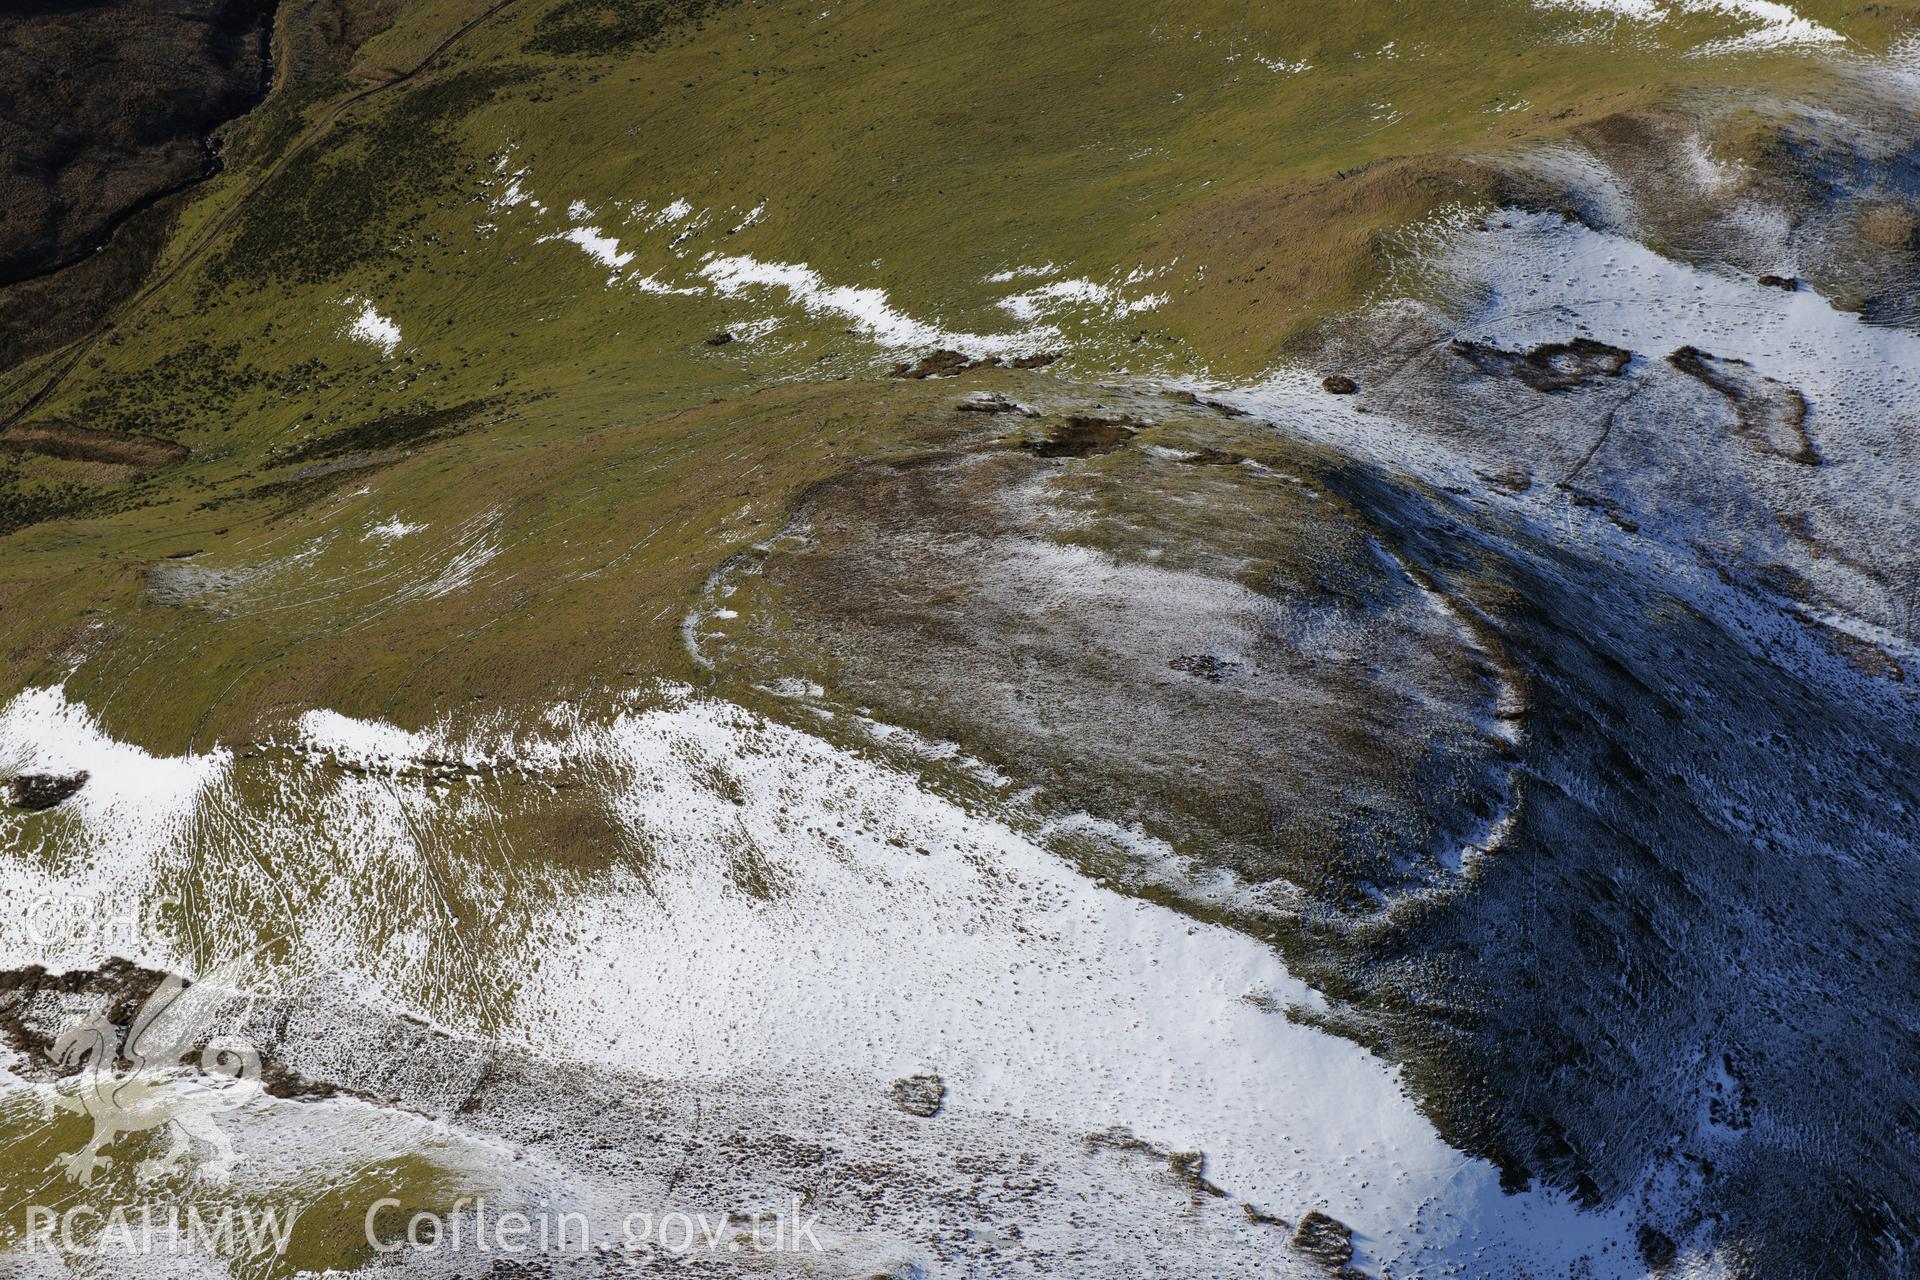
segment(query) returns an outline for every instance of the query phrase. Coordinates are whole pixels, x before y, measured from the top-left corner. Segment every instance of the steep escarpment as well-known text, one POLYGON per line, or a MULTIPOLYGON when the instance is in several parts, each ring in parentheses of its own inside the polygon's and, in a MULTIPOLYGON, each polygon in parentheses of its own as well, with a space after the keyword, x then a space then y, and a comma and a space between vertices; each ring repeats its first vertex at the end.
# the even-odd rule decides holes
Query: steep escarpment
POLYGON ((262 98, 269 79, 270 0, 193 0, 181 5, 142 0, 124 4, 39 0, 14 13, 0 39, 0 165, 0 283, 15 283, 65 266, 97 248, 114 227, 154 200, 204 176, 214 162, 206 136, 262 98))
POLYGON ((189 0, 181 5, 142 0, 122 4, 71 0, 35 0, 13 8, 0 32, 0 369, 64 344, 98 324, 115 302, 135 289, 163 247, 183 193, 219 166, 211 134, 252 107, 267 93, 272 70, 269 43, 274 0, 189 0))
POLYGON ((188 200, 224 164, 226 143, 237 143, 243 165, 282 147, 302 123, 304 111, 346 85, 357 50, 392 21, 396 0, 197 0, 171 5, 160 1, 33 0, 13 8, 0 32, 0 370, 58 348, 97 329, 145 280, 188 200))
MULTIPOLYGON (((1914 1053, 1915 973, 1908 951, 1883 946, 1916 930, 1914 745, 1901 712, 1853 702, 1840 663, 1762 650, 1736 628, 1588 556, 1508 534, 1492 577, 1511 604, 1501 627, 1532 691, 1504 847, 1477 867, 1472 888, 1401 914, 1383 931, 1356 919, 1331 934, 1329 982, 1352 981, 1367 1012, 1343 1025, 1398 1057, 1450 1139, 1501 1162, 1513 1187, 1544 1179, 1596 1204, 1632 1204, 1662 1237, 1756 1267, 1735 1274, 1838 1277, 1895 1274, 1916 1240, 1913 1127, 1886 1118, 1912 1116, 1920 1099, 1899 1064, 1914 1053)), ((1349 496, 1402 528, 1407 554, 1446 577, 1458 550, 1439 531, 1473 529, 1471 516, 1418 502, 1356 474, 1349 496)))

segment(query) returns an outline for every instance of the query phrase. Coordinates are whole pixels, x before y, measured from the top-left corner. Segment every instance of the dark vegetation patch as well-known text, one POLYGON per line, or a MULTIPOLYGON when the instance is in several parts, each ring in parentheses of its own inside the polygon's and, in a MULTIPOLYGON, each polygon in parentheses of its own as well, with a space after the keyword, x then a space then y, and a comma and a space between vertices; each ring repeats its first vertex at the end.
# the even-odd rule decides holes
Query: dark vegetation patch
POLYGON ((39 998, 91 994, 103 1002, 102 1014, 117 1027, 130 1026, 140 1007, 158 986, 163 975, 139 969, 126 960, 111 959, 96 970, 77 970, 54 975, 38 964, 0 972, 0 1034, 15 1050, 27 1056, 29 1069, 55 1067, 52 1051, 55 1034, 27 1016, 39 998))
POLYGON ((263 170, 284 155, 309 124, 310 113, 327 101, 350 92, 354 86, 348 76, 355 54, 369 39, 390 27, 401 0, 303 0, 281 7, 276 30, 276 68, 279 83, 272 96, 224 133, 225 154, 231 167, 263 170))
POLYGON ((929 354, 916 363, 904 362, 895 365, 889 373, 892 378, 922 380, 930 378, 955 376, 978 368, 995 366, 1002 363, 997 356, 974 360, 957 351, 941 349, 929 354))
POLYGON ((1630 351, 1580 336, 1570 341, 1541 344, 1524 353, 1508 351, 1487 344, 1457 339, 1450 346, 1454 352, 1487 375, 1513 377, 1540 393, 1549 393, 1571 389, 1601 377, 1619 377, 1633 358, 1630 351))
POLYGON ((214 344, 198 340, 169 352, 144 369, 97 378, 94 389, 77 404, 75 415, 100 430, 171 437, 188 428, 202 426, 231 409, 242 396, 252 394, 298 396, 326 388, 326 365, 316 358, 281 372, 271 372, 243 359, 241 343, 214 344))
POLYGON ((203 281, 213 290, 235 286, 258 289, 273 280, 293 284, 324 284, 385 253, 436 209, 455 201, 473 176, 458 125, 502 90, 529 77, 524 69, 482 68, 459 73, 400 94, 391 109, 375 120, 342 123, 321 143, 303 152, 255 197, 231 243, 206 268, 203 281))
POLYGON ((1241 663, 1221 659, 1211 654, 1183 655, 1170 660, 1168 664, 1170 669, 1213 683, 1220 683, 1241 668, 1241 663))
POLYGON ((1042 353, 1019 357, 1007 362, 994 355, 972 360, 961 352, 939 348, 916 362, 903 362, 895 365, 889 373, 892 378, 923 380, 929 378, 955 376, 975 369, 1005 366, 1021 370, 1032 370, 1047 367, 1061 358, 1054 353, 1042 353))
POLYGON ((1207 408, 1226 418, 1244 418, 1252 416, 1251 411, 1214 399, 1202 397, 1190 391, 1177 391, 1168 393, 1170 398, 1176 403, 1189 406, 1207 408))
POLYGON ((0 429, 0 450, 15 453, 29 453, 66 461, 99 462, 154 469, 184 460, 191 453, 187 447, 156 436, 84 427, 61 421, 46 421, 0 429))
MULTIPOLYGON (((1862 675, 1902 683, 1907 682, 1907 671, 1894 656, 1878 645, 1823 622, 1804 612, 1794 612, 1788 616, 1806 628, 1813 628, 1831 649, 1862 675)), ((1811 583, 1800 582, 1794 597, 1810 602, 1819 598, 1811 583)))
POLYGON ((304 0, 298 5, 284 6, 278 21, 279 50, 277 58, 282 88, 303 91, 319 86, 342 83, 358 50, 372 37, 389 28, 402 6, 402 0, 304 0))
POLYGON ((92 489, 73 481, 50 482, 26 475, 15 457, 0 457, 0 536, 42 522, 69 517, 81 513, 94 505, 98 496, 92 489))
POLYGON ((1893 656, 1879 646, 1833 627, 1825 627, 1824 631, 1829 642, 1836 651, 1857 669, 1870 676, 1887 679, 1897 683, 1905 681, 1905 670, 1893 656))
POLYGON ((1669 364, 1724 396, 1736 414, 1740 434, 1763 451, 1809 467, 1821 462, 1805 426, 1810 406, 1799 390, 1759 373, 1745 360, 1717 357, 1689 345, 1668 356, 1669 364))
POLYGON ((1599 511, 1624 532, 1635 533, 1640 529, 1639 523, 1630 516, 1626 507, 1613 497, 1580 487, 1569 482, 1559 482, 1556 487, 1566 493, 1574 506, 1599 511))
POLYGON ((1678 1253, 1677 1244, 1669 1236, 1650 1225, 1643 1224, 1637 1229, 1636 1238, 1637 1250, 1644 1264, 1657 1271, 1672 1264, 1678 1253))
POLYGON ((758 902, 771 902, 783 895, 786 878, 777 867, 770 863, 758 848, 750 845, 733 850, 729 856, 726 874, 729 884, 737 891, 758 902))
MULTIPOLYGON (((26 4, 18 26, 0 33, 0 73, 5 71, 9 48, 24 55, 40 76, 0 77, 0 103, 0 225, 51 217, 66 257, 23 280, 0 285, 0 370, 57 350, 94 332, 143 284, 200 181, 219 167, 262 168, 280 157, 306 127, 311 108, 348 87, 344 75, 359 45, 389 24, 400 0, 301 0, 275 8, 271 0, 131 0, 117 4, 26 4), (63 168, 36 174, 9 170, 7 159, 56 153, 65 158, 63 168), (276 87, 268 94, 268 20, 271 16, 276 87), (89 69, 111 59, 116 74, 73 73, 76 59, 89 69), (31 188, 37 178, 59 205, 50 209, 31 188), (104 147, 108 164, 103 181, 90 181, 104 147), (52 129, 34 132, 46 112, 58 108, 52 129), (222 84, 240 94, 221 101, 222 84), (166 132, 184 123, 194 126, 185 134, 166 132), (217 134, 217 160, 206 134, 217 134), (44 93, 50 76, 58 91, 44 93)), ((31 236, 23 237, 16 252, 31 252, 31 236)))
POLYGON ((341 462, 317 464, 281 480, 272 481, 242 492, 210 500, 202 504, 201 509, 216 509, 236 500, 253 501, 270 501, 276 504, 274 515, 283 516, 297 511, 317 500, 333 493, 345 483, 387 465, 387 460, 350 460, 341 462))
POLYGON ((1063 424, 1053 427, 1043 440, 1023 442, 1021 447, 1043 458, 1082 458, 1111 452, 1121 447, 1136 434, 1140 423, 1132 419, 1112 419, 1093 417, 1071 416, 1063 424))
MULTIPOLYGON (((1911 251, 1920 240, 1920 215, 1907 205, 1899 203, 1875 203, 1861 214, 1858 226, 1859 235, 1868 242, 1881 248, 1898 251, 1911 251)), ((1766 283, 1768 278, 1762 276, 1762 283, 1766 283)), ((1791 282, 1797 288, 1798 281, 1791 282)))
POLYGON ((265 169, 286 153, 308 124, 307 112, 327 98, 329 92, 340 92, 343 86, 336 83, 287 90, 277 94, 248 116, 243 126, 238 128, 229 153, 234 163, 265 169))
POLYGON ((191 195, 181 194, 158 201, 128 218, 101 249, 57 271, 0 288, 0 369, 10 369, 30 359, 58 350, 93 331, 120 301, 134 293, 156 261, 173 228, 176 214, 191 195))
POLYGON ((1511 465, 1496 472, 1475 472, 1481 479, 1506 492, 1514 494, 1527 492, 1532 488, 1533 480, 1531 474, 1524 468, 1517 465, 1511 465))
POLYGON ((1322 383, 1323 390, 1333 395, 1351 395, 1356 393, 1359 389, 1357 382, 1349 376, 1336 374, 1323 378, 1322 383))
POLYGON ((500 403, 497 399, 474 399, 454 405, 389 414, 327 435, 312 437, 287 450, 272 453, 268 466, 288 466, 342 458, 354 455, 395 451, 415 447, 468 430, 473 418, 500 403))
POLYGON ((658 47, 668 35, 683 27, 697 26, 711 15, 732 6, 738 0, 567 0, 541 16, 532 37, 523 46, 526 53, 566 57, 618 56, 658 47))

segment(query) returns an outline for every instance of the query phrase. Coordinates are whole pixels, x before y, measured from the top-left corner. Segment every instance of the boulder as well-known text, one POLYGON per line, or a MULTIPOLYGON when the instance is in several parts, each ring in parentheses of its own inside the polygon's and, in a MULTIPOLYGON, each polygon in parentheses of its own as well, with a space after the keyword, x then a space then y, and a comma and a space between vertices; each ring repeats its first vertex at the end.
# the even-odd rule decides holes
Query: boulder
POLYGON ((77 792, 88 780, 88 772, 82 771, 67 775, 37 774, 19 774, 6 783, 6 802, 15 808, 33 811, 43 810, 56 806, 77 792))

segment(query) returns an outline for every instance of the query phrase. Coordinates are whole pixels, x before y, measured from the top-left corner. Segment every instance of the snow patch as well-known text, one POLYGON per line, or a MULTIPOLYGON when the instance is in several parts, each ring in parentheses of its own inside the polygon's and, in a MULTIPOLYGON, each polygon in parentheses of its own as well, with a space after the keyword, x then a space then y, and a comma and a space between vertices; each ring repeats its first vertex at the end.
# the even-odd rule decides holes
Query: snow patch
POLYGON ((327 709, 315 709, 304 713, 296 723, 304 746, 346 762, 369 766, 397 761, 413 761, 431 753, 436 745, 431 735, 403 730, 386 722, 355 719, 327 709))
MULTIPOLYGON (((1566 536, 1577 521, 1588 546, 1689 588, 1702 604, 1721 612, 1717 568, 1720 556, 1787 565, 1851 615, 1842 630, 1880 645, 1904 665, 1914 659, 1910 603, 1887 585, 1900 577, 1804 547, 1783 534, 1771 510, 1813 510, 1824 544, 1865 548, 1900 545, 1896 531, 1912 521, 1920 457, 1909 425, 1920 418, 1920 386, 1898 371, 1920 368, 1920 335, 1864 321, 1804 285, 1792 292, 1761 286, 1755 279, 1668 259, 1634 239, 1543 214, 1504 210, 1442 233, 1424 254, 1434 293, 1476 300, 1458 321, 1418 311, 1406 301, 1380 304, 1382 324, 1398 312, 1504 350, 1523 350, 1580 336, 1629 350, 1641 357, 1616 393, 1640 398, 1622 406, 1585 482, 1625 502, 1646 527, 1631 535, 1614 529, 1601 512, 1576 506, 1565 489, 1544 482, 1499 498, 1498 503, 1566 536), (1720 396, 1669 365, 1667 357, 1685 346, 1702 350, 1805 397, 1805 429, 1822 460, 1805 467, 1759 452, 1720 396), (1675 434, 1660 416, 1695 413, 1700 429, 1675 434)), ((1195 388, 1238 407, 1440 484, 1481 492, 1480 473, 1511 459, 1512 439, 1458 439, 1324 393, 1314 372, 1288 366, 1253 389, 1195 388)), ((1804 619, 1834 625, 1839 615, 1812 602, 1782 603, 1804 619)), ((1571 453, 1552 465, 1563 475, 1577 460, 1571 453)))
POLYGON ((1742 34, 1708 42, 1692 51, 1702 56, 1794 47, 1810 47, 1841 42, 1844 38, 1836 31, 1802 16, 1786 5, 1770 0, 1535 0, 1536 7, 1545 10, 1568 10, 1606 16, 1639 23, 1660 23, 1690 16, 1721 16, 1753 27, 1742 34))
POLYGON ((0 921, 17 914, 23 927, 0 929, 0 965, 92 963, 113 946, 125 953, 141 941, 129 915, 142 908, 158 859, 191 839, 195 809, 202 795, 226 775, 233 758, 226 750, 161 757, 107 735, 89 708, 69 700, 62 686, 25 689, 0 708, 0 777, 22 774, 88 775, 83 786, 57 807, 36 815, 0 808, 0 921), (112 945, 103 945, 111 928, 112 945))
POLYGON ((1137 267, 1112 285, 1085 279, 1060 280, 1002 299, 997 305, 1019 321, 1031 322, 1074 307, 1094 309, 1114 319, 1122 319, 1163 306, 1170 300, 1166 293, 1156 293, 1133 299, 1124 297, 1124 290, 1153 277, 1156 273, 1144 267, 1137 267))
POLYGON ((1695 51, 1702 55, 1840 43, 1845 39, 1837 31, 1799 15, 1787 5, 1768 0, 1676 0, 1678 9, 1691 14, 1718 14, 1757 24, 1756 29, 1740 36, 1712 42, 1695 51))
POLYGON ((393 320, 380 313, 370 301, 350 297, 348 306, 359 304, 359 309, 344 329, 346 336, 353 340, 364 342, 379 348, 384 356, 391 357, 396 353, 402 342, 401 330, 393 320))
POLYGON ((1050 262, 1039 266, 1019 266, 991 274, 984 278, 986 283, 1003 284, 1026 278, 1043 279, 1058 273, 1059 268, 1050 262))
POLYGON ((764 262, 745 255, 711 259, 699 269, 721 295, 736 298, 750 289, 778 289, 786 291, 793 301, 811 314, 839 316, 851 322, 855 328, 884 346, 902 348, 941 346, 970 352, 1003 353, 1031 351, 1056 335, 1051 329, 1033 329, 1009 335, 982 335, 951 332, 937 325, 917 320, 894 308, 885 289, 830 285, 821 274, 805 264, 764 262))
MULTIPOLYGON (((633 251, 622 252, 617 238, 605 235, 597 224, 572 227, 566 231, 540 237, 535 243, 563 241, 575 244, 595 260, 616 273, 632 262, 636 255, 633 251)), ((617 275, 609 278, 609 285, 617 280, 617 275)), ((576 209, 582 207, 576 202, 576 209)))
POLYGON ((409 523, 397 516, 384 522, 371 526, 362 536, 363 541, 377 540, 383 543, 391 543, 423 530, 427 527, 425 524, 409 523))
POLYGON ((530 165, 510 170, 514 153, 511 147, 495 156, 495 178, 487 185, 496 186, 500 189, 488 199, 488 207, 491 212, 499 212, 525 204, 540 212, 544 207, 540 202, 531 198, 525 189, 524 181, 531 170, 530 165))
POLYGON ((677 286, 661 279, 657 271, 643 277, 636 272, 626 277, 623 283, 641 293, 658 296, 702 296, 707 292, 703 288, 677 286))
MULTIPOLYGON (((1291 1218, 1317 1207, 1354 1226, 1364 1261, 1410 1273, 1468 1265, 1479 1274, 1589 1274, 1601 1280, 1637 1275, 1626 1213, 1587 1213, 1552 1193, 1503 1194, 1493 1167, 1447 1148, 1403 1091, 1398 1072, 1362 1048, 1285 1016, 1325 1005, 1260 941, 1100 887, 1021 830, 925 791, 913 776, 729 704, 670 687, 639 709, 592 720, 563 703, 529 726, 411 731, 318 708, 297 718, 298 746, 362 768, 330 771, 276 752, 252 758, 247 787, 226 787, 198 813, 202 792, 229 767, 225 753, 160 760, 108 739, 56 689, 23 694, 0 713, 0 763, 90 767, 117 789, 91 800, 133 829, 93 821, 92 856, 52 880, 71 895, 73 880, 112 874, 127 901, 143 901, 162 882, 152 854, 130 860, 118 835, 139 834, 139 848, 192 844, 193 857, 264 891, 296 872, 313 889, 298 905, 303 962, 385 991, 396 1007, 571 1060, 778 1103, 833 1093, 849 1117, 901 1076, 934 1065, 947 1085, 948 1124, 1018 1142, 1037 1132, 1090 1135, 1117 1126, 1168 1150, 1206 1152, 1205 1176, 1233 1196, 1291 1218), (648 857, 535 899, 530 919, 454 960, 467 985, 447 993, 444 965, 470 943, 446 929, 445 876, 482 898, 511 892, 494 867, 445 861, 463 835, 502 830, 496 792, 433 777, 453 760, 506 761, 589 784, 648 857), (251 881, 247 850, 273 849, 274 867, 251 881)), ((7 888, 22 887, 17 867, 40 865, 11 816, 0 815, 7 888)), ((1128 841, 1138 834, 1087 820, 1080 831, 1128 841)))
POLYGON ((1102 888, 1017 831, 922 790, 911 777, 728 705, 683 695, 679 705, 626 716, 592 733, 592 752, 626 783, 612 798, 619 818, 651 852, 645 879, 621 871, 599 895, 557 903, 516 1008, 533 1045, 545 1052, 613 1060, 680 1079, 763 1082, 851 1073, 874 1086, 937 1062, 955 1114, 1010 1117, 1089 1134, 1119 1125, 1154 1142, 1207 1153, 1207 1176, 1233 1194, 1290 1217, 1317 1206, 1354 1226, 1369 1258, 1412 1270, 1470 1254, 1487 1273, 1531 1266, 1562 1274, 1584 1257, 1596 1276, 1637 1276, 1624 1214, 1586 1214, 1554 1194, 1504 1195, 1493 1167, 1447 1148, 1403 1091, 1396 1071, 1358 1046, 1287 1019, 1285 1008, 1324 1006, 1256 940, 1102 888), (755 867, 755 893, 728 886, 741 865, 755 867))
POLYGON ((650 223, 655 229, 683 222, 693 214, 693 207, 683 198, 676 198, 653 216, 650 223))

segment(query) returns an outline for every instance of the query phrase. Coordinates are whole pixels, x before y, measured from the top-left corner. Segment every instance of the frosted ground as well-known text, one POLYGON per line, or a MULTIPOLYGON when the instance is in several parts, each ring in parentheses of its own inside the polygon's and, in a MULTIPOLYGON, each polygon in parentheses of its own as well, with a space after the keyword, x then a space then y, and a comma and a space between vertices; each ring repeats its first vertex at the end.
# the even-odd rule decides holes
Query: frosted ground
MULTIPOLYGON (((825 1275, 1328 1275, 1293 1233, 1316 1210, 1351 1228, 1354 1265, 1377 1276, 1744 1275, 1870 1243, 1897 1269, 1912 1228, 1910 1104, 1913 777, 1914 328, 1897 307, 1909 282, 1744 165, 1691 134, 1639 167, 1591 139, 1502 156, 1514 199, 1443 210, 1385 241, 1385 283, 1336 322, 1244 378, 1143 348, 1202 268, 1180 256, 1059 266, 1045 247, 971 272, 950 315, 913 303, 887 263, 836 271, 729 241, 794 215, 777 192, 716 201, 594 190, 509 141, 480 170, 487 195, 452 209, 516 282, 585 281, 539 321, 591 308, 608 331, 642 313, 708 362, 752 361, 766 386, 881 375, 938 347, 1001 360, 1071 351, 1065 373, 990 368, 897 395, 917 433, 880 462, 846 459, 784 507, 728 478, 726 496, 776 531, 723 557, 675 551, 698 570, 657 614, 684 678, 631 681, 625 646, 575 701, 454 703, 409 729, 327 697, 275 696, 249 733, 193 734, 189 748, 151 752, 102 728, 143 677, 97 616, 65 638, 67 665, 0 703, 0 773, 88 774, 85 786, 48 813, 0 812, 0 966, 92 970, 108 953, 183 972, 246 953, 230 1015, 294 1081, 227 1120, 243 1159, 226 1198, 308 1204, 318 1219, 382 1180, 529 1209, 556 1200, 606 1224, 633 1212, 770 1213, 805 1194, 827 1249, 777 1264, 825 1275), (1196 740, 1320 825, 1277 856, 1200 804, 1146 802, 1129 770, 1196 740), (1355 763, 1390 743, 1443 785, 1384 820, 1395 793, 1355 763), (935 618, 890 646, 859 631, 869 599, 935 618), (807 590, 850 547, 870 596, 807 590), (938 1076, 934 1115, 898 1105, 899 1082, 938 1076), (1090 686, 1127 691, 1135 720, 1078 700, 1090 686)), ((310 525, 284 515, 138 568, 137 614, 302 636, 337 628, 371 660, 381 620, 442 607, 467 639, 513 621, 487 592, 609 582, 643 522, 614 506, 605 535, 581 512, 623 498, 633 476, 597 454, 561 500, 490 489, 559 451, 542 441, 471 480, 355 470, 310 525)), ((1575 5, 1576 40, 1635 42, 1689 23, 1717 24, 1697 57, 1834 50, 1836 31, 1774 3, 1575 5)), ((313 327, 368 360, 367 386, 434 386, 438 320, 389 279, 328 293, 313 327)), ((80 1120, 44 1125, 54 1072, 22 1049, 0 1083, 0 1128, 39 1162, 86 1137, 80 1120)), ((560 1275, 682 1273, 682 1258, 618 1249, 540 1263, 560 1275)), ((54 1035, 97 993, 40 990, 19 1035, 54 1035)), ((418 1274, 485 1275, 491 1259, 439 1254, 389 1264, 418 1274)), ((261 1275, 265 1260, 188 1255, 180 1275, 261 1275)), ((117 1266, 15 1254, 29 1275, 101 1274, 117 1266)), ((80 1194, 39 1169, 10 1172, 9 1194, 80 1194)), ((301 1260, 317 1274, 367 1266, 350 1241, 301 1260)), ((1835 207, 1887 197, 1850 170, 1835 207)), ((714 452, 743 457, 751 432, 724 423, 714 452)), ((1854 67, 1871 102, 1889 69, 1854 67)), ((301 421, 274 448, 326 440, 301 421)))
MULTIPOLYGON (((1393 1070, 1358 1046, 1288 1020, 1286 1008, 1320 1001, 1252 939, 1098 887, 1014 828, 930 794, 907 775, 685 690, 665 690, 664 706, 598 725, 562 722, 490 743, 451 743, 323 713, 302 718, 301 763, 246 764, 225 753, 161 760, 111 741, 54 690, 21 694, 1 714, 15 769, 89 769, 104 780, 70 817, 69 848, 115 850, 109 878, 90 883, 12 873, 7 898, 39 920, 88 920, 87 902, 152 899, 168 867, 213 828, 228 847, 270 847, 309 866, 302 882, 339 887, 307 903, 293 962, 254 981, 299 992, 303 973, 382 997, 352 1017, 431 1016, 465 1054, 487 1037, 552 1067, 590 1070, 603 1089, 706 1099, 699 1132, 725 1132, 733 1098, 753 1099, 757 1123, 823 1122, 845 1161, 877 1161, 876 1186, 908 1178, 904 1221, 951 1228, 969 1152, 1006 1151, 1047 1162, 1049 1194, 1019 1207, 1020 1243, 1001 1242, 1003 1264, 1024 1272, 1058 1249, 1089 1249, 1115 1267, 1151 1265, 1162 1249, 1202 1249, 1219 1274, 1272 1274, 1276 1231, 1240 1214, 1237 1202, 1292 1219, 1318 1207, 1354 1227, 1362 1259, 1446 1274, 1451 1263, 1559 1269, 1583 1258, 1597 1276, 1635 1274, 1628 1213, 1584 1213, 1555 1193, 1502 1194, 1496 1169, 1448 1149, 1402 1093, 1393 1070), (476 987, 498 982, 509 1002, 427 1007, 406 994, 444 984, 427 939, 440 931, 430 889, 406 884, 436 826, 462 817, 416 775, 425 761, 452 758, 533 773, 607 772, 626 780, 608 801, 656 855, 644 882, 617 875, 589 895, 555 903, 466 961, 476 987), (942 1114, 912 1130, 910 1164, 897 1132, 857 1136, 895 1078, 934 1069, 948 1089, 942 1114), (1206 1184, 1160 1238, 1130 1239, 1124 1221, 1168 1199, 1166 1153, 1203 1151, 1206 1184), (781 891, 771 905, 726 890, 727 865, 750 848, 781 891), (1087 1137, 1118 1130, 1144 1141, 1148 1155, 1101 1159, 1087 1137), (372 937, 353 885, 372 877, 391 887, 372 937), (1113 1235, 1092 1247, 1073 1223, 1092 1193, 1113 1235), (316 805, 331 815, 318 844, 303 832, 316 805), (262 811, 240 798, 264 785, 280 798, 262 811)), ((253 1194, 310 1186, 380 1149, 419 1151, 504 1198, 534 1195, 538 1183, 497 1163, 515 1138, 600 1221, 619 1221, 612 1206, 640 1202, 618 1162, 578 1165, 580 1151, 447 1118, 429 1123, 356 1102, 261 1104, 236 1128, 253 1194)), ((339 1027, 314 1037, 314 1008, 298 1006, 279 1051, 294 1068, 377 1087, 393 1065, 339 1027)), ((924 1265, 980 1259, 978 1247, 938 1248, 827 1212, 822 1222, 853 1258, 822 1260, 824 1274, 862 1274, 875 1251, 924 1265)), ((78 963, 93 941, 84 937, 33 954, 78 963)), ((516 1105, 569 1108, 566 1098, 534 1096, 516 1105)), ((178 956, 136 956, 163 968, 178 956)))

